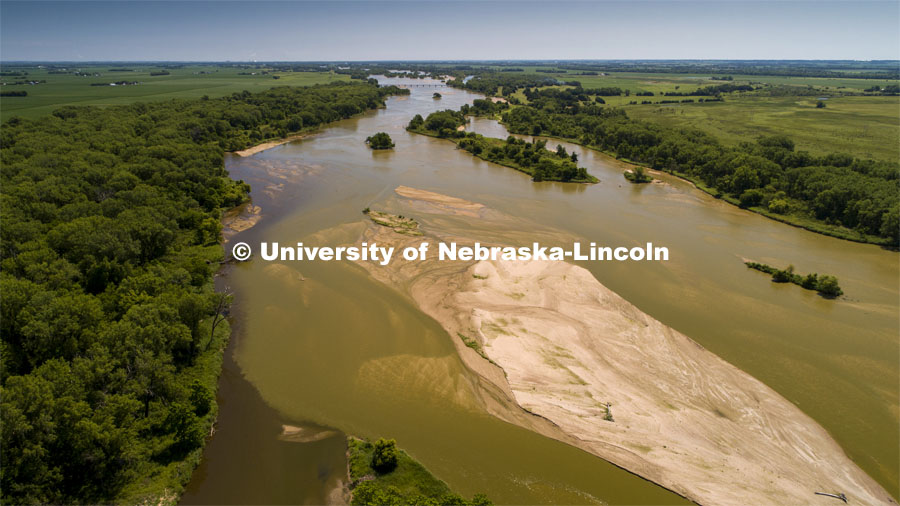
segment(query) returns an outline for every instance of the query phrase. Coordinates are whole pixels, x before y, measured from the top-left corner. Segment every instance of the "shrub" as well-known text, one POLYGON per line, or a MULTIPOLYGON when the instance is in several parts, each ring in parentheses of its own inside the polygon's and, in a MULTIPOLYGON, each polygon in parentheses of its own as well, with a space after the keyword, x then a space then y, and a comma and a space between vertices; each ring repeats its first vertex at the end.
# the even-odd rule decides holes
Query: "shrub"
POLYGON ((372 458, 371 467, 380 473, 387 473, 392 471, 396 468, 398 461, 398 454, 396 446, 396 441, 392 439, 388 440, 380 437, 374 444, 374 450, 372 458))
POLYGON ((821 294, 826 297, 832 298, 837 297, 843 294, 843 292, 838 284, 838 280, 834 276, 824 275, 818 279, 816 290, 821 294))
POLYGON ((781 199, 774 199, 769 203, 768 207, 769 211, 779 214, 786 214, 789 210, 789 204, 787 200, 781 199))
POLYGON ((816 273, 811 273, 804 277, 801 283, 801 286, 806 289, 812 290, 817 288, 818 284, 818 278, 816 273))
POLYGON ((760 204, 764 198, 764 194, 761 190, 757 189, 751 189, 743 192, 740 197, 740 207, 745 208, 755 206, 760 204))
POLYGON ((788 282, 792 281, 794 268, 793 265, 789 265, 786 269, 781 270, 781 269, 775 271, 772 276, 772 281, 781 283, 788 282))

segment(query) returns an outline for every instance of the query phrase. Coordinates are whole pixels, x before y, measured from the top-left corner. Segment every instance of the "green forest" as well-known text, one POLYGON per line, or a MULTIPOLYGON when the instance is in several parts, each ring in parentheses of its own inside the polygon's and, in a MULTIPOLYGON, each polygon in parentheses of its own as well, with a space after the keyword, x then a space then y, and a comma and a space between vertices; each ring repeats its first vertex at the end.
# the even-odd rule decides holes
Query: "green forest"
MULTIPOLYGON (((631 119, 624 109, 604 105, 596 91, 577 87, 567 89, 553 88, 529 88, 524 91, 529 103, 514 106, 501 114, 501 121, 512 133, 561 138, 614 155, 618 158, 685 177, 713 195, 779 220, 845 239, 897 246, 900 239, 900 171, 897 161, 860 159, 844 153, 833 153, 818 157, 796 148, 792 139, 785 135, 764 136, 729 146, 707 133, 696 129, 669 127, 649 121, 631 119)), ((492 73, 486 86, 505 88, 504 81, 492 73)), ((706 91, 720 95, 736 85, 723 84, 706 91)), ((509 75, 509 86, 519 86, 521 76, 509 75)), ((466 88, 481 88, 476 77, 466 84, 466 88)), ((467 114, 485 114, 470 107, 467 114)))
POLYGON ((409 92, 366 82, 321 85, 305 88, 275 88, 256 94, 244 92, 217 99, 175 100, 104 108, 67 106, 36 120, 12 118, 0 126, 2 203, 0 263, 0 361, 2 502, 12 504, 142 502, 177 496, 199 459, 200 450, 216 416, 215 390, 227 333, 227 298, 213 291, 212 278, 222 259, 220 216, 223 210, 244 202, 250 186, 228 178, 223 159, 224 152, 246 148, 267 138, 280 137, 383 106, 386 95, 409 92))
MULTIPOLYGON (((581 183, 597 183, 597 179, 589 174, 584 167, 577 167, 577 154, 567 153, 564 147, 558 145, 556 151, 551 151, 546 148, 546 139, 529 142, 510 135, 506 140, 487 137, 479 134, 457 129, 465 123, 465 112, 472 112, 476 109, 464 104, 461 112, 449 110, 438 111, 423 119, 419 114, 412 119, 407 127, 409 131, 451 140, 460 148, 484 160, 510 167, 530 175, 535 182, 550 181, 581 183)), ((491 101, 475 100, 482 103, 491 101)))

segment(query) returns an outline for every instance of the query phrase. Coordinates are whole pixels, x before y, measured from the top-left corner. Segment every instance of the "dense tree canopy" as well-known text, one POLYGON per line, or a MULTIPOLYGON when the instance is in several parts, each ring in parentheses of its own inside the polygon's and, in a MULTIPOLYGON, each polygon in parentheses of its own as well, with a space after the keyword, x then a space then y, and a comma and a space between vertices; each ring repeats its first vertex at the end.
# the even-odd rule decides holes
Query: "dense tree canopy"
POLYGON ((223 166, 224 151, 245 148, 256 142, 350 116, 383 104, 384 97, 399 90, 359 83, 299 88, 277 88, 258 94, 242 93, 221 99, 184 100, 103 108, 66 107, 38 120, 11 119, 0 127, 2 196, 0 213, 0 396, 2 459, 0 483, 3 503, 110 503, 122 498, 131 483, 144 484, 168 472, 176 488, 190 475, 190 467, 178 467, 203 444, 213 416, 212 394, 222 349, 207 322, 221 307, 221 296, 212 291, 211 278, 223 253, 219 244, 220 212, 245 200, 249 186, 229 178, 223 166))

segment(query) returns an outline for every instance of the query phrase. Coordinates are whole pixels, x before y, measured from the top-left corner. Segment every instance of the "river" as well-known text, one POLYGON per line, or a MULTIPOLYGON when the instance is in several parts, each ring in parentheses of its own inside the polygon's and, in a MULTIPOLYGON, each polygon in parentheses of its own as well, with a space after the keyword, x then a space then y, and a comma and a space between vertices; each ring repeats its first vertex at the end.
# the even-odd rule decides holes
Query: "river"
MULTIPOLYGON (((646 312, 771 386, 823 425, 859 465, 897 497, 900 333, 897 253, 827 237, 776 222, 718 201, 674 177, 658 176, 664 184, 629 185, 616 162, 599 153, 563 143, 601 183, 594 185, 531 182, 526 175, 476 159, 447 141, 406 133, 404 127, 413 115, 459 106, 481 96, 450 88, 438 88, 443 98, 433 99, 434 88, 413 87, 411 96, 389 98, 387 108, 333 124, 316 135, 245 158, 228 155, 225 164, 232 176, 251 182, 253 202, 263 208, 263 220, 232 240, 250 242, 351 241, 355 224, 363 208, 391 208, 395 186, 404 185, 468 199, 596 243, 631 246, 652 242, 669 248, 669 262, 582 263, 599 281, 646 312), (774 283, 743 265, 744 258, 779 266, 793 264, 798 271, 837 275, 847 297, 829 301, 795 285, 774 283), (378 131, 389 132, 397 147, 389 152, 372 152, 363 140, 378 131)), ((497 503, 575 503, 658 504, 684 502, 678 496, 579 450, 488 416, 475 400, 476 380, 462 365, 446 332, 404 297, 370 278, 361 268, 344 263, 294 262, 283 271, 256 260, 231 267, 219 282, 234 291, 236 325, 219 390, 219 425, 181 502, 186 503, 323 503, 343 476, 343 434, 326 432, 321 439, 306 443, 278 439, 282 424, 329 427, 364 437, 390 437, 461 494, 486 493, 497 503)), ((507 131, 494 120, 475 119, 468 129, 503 138, 507 131)), ((424 84, 430 80, 381 79, 391 83, 424 84)), ((487 242, 493 231, 478 230, 487 242)))

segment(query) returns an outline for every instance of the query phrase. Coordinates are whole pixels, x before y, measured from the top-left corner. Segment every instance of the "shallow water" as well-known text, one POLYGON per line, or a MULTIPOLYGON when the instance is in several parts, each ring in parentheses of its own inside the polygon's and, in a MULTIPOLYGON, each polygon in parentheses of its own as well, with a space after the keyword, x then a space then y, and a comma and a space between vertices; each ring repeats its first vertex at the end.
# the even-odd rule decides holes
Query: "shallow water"
MULTIPOLYGON (((256 227, 238 235, 233 241, 319 244, 353 241, 365 207, 405 211, 392 189, 401 184, 475 201, 576 237, 612 246, 661 245, 669 248, 670 262, 582 263, 605 285, 656 318, 682 332, 780 392, 829 430, 855 461, 897 497, 898 449, 898 269, 897 254, 876 247, 833 239, 781 224, 713 199, 676 178, 659 176, 666 184, 629 185, 614 162, 600 154, 565 144, 601 182, 595 186, 531 182, 526 175, 476 159, 447 141, 405 133, 404 126, 413 115, 468 104, 479 95, 441 87, 442 100, 433 100, 434 88, 413 88, 411 96, 391 98, 386 109, 336 124, 314 136, 246 158, 230 157, 225 162, 232 176, 252 183, 254 203, 262 206, 264 217, 256 227), (780 266, 794 264, 798 272, 832 273, 839 278, 847 299, 827 300, 793 285, 776 284, 742 264, 744 258, 780 266), (377 131, 388 131, 397 146, 390 152, 371 152, 363 140, 377 131)), ((183 502, 321 502, 341 474, 342 442, 336 437, 313 443, 279 442, 280 423, 312 422, 364 437, 391 437, 464 496, 484 491, 497 503, 673 503, 680 498, 586 453, 486 415, 475 399, 476 380, 462 367, 447 333, 403 296, 371 279, 361 268, 344 263, 296 262, 280 267, 258 260, 237 265, 226 277, 235 292, 240 321, 233 357, 248 381, 236 397, 223 388, 219 433, 212 440, 183 502), (232 402, 239 402, 242 409, 229 411, 232 402)), ((506 129, 492 120, 473 120, 469 129, 504 138, 506 129)), ((486 241, 505 232, 485 228, 472 232, 486 241)), ((244 380, 235 371, 222 382, 244 380)))

